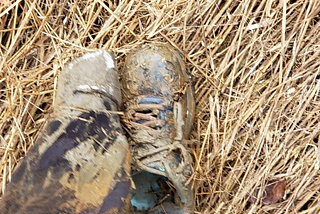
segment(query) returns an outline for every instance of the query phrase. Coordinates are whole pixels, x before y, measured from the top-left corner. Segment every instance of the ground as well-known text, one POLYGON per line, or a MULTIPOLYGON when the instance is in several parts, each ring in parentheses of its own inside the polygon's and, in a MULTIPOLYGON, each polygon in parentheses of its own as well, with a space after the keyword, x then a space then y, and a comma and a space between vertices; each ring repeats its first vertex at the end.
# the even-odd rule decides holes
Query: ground
POLYGON ((190 145, 195 161, 192 180, 196 194, 196 213, 320 213, 320 177, 319 173, 320 157, 318 137, 320 128, 320 76, 319 71, 320 53, 320 1, 276 0, 259 1, 255 0, 111 0, 106 1, 98 0, 79 1, 73 0, 19 0, 15 1, 1 0, 0 6, 0 189, 3 193, 15 167, 32 146, 52 109, 58 76, 61 70, 68 62, 90 50, 102 48, 114 51, 120 70, 126 56, 131 50, 148 41, 162 41, 172 45, 182 53, 195 86, 197 111, 192 138, 196 140, 195 145, 190 145))

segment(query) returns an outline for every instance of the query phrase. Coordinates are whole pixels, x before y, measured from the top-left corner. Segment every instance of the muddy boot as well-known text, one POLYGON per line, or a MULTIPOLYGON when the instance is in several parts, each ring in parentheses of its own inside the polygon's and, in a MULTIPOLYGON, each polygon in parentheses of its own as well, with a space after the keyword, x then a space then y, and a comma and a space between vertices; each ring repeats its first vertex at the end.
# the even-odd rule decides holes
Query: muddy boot
POLYGON ((186 73, 185 64, 178 52, 174 50, 171 46, 159 43, 152 43, 144 45, 138 49, 133 51, 127 58, 124 68, 121 75, 122 80, 125 115, 123 122, 128 129, 131 139, 132 149, 132 178, 135 186, 131 193, 131 213, 151 213, 156 214, 165 213, 172 214, 193 213, 194 203, 193 191, 188 183, 188 180, 192 173, 192 165, 193 161, 188 151, 185 147, 183 143, 189 136, 193 124, 195 107, 194 98, 194 93, 189 78, 186 73))
POLYGON ((8 214, 91 214, 125 213, 129 204, 130 178, 130 154, 127 141, 120 125, 118 111, 121 99, 120 85, 116 66, 112 55, 102 49, 72 61, 62 72, 59 78, 57 94, 54 106, 54 111, 37 141, 27 154, 13 174, 12 179, 0 203, 0 212, 8 214))

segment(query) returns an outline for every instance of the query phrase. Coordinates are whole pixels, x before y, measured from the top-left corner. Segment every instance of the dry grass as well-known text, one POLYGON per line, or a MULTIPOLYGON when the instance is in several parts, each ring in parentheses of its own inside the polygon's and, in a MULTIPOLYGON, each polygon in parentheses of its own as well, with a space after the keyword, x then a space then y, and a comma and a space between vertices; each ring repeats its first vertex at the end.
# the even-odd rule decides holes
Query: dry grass
POLYGON ((197 141, 194 151, 196 162, 195 166, 194 181, 196 196, 196 213, 320 213, 320 153, 319 149, 320 113, 320 75, 319 71, 320 57, 320 2, 316 0, 305 1, 301 0, 280 1, 272 0, 122 0, 114 1, 90 0, 86 1, 68 0, 18 0, 14 1, 0 0, 0 9, 0 179, 1 185, 0 190, 4 191, 14 168, 32 145, 52 108, 56 86, 57 77, 63 66, 72 59, 89 50, 100 48, 111 49, 115 52, 120 68, 128 51, 147 41, 164 41, 170 43, 180 50, 184 55, 196 86, 197 117, 195 123, 194 135, 197 141), (268 181, 276 178, 288 180, 285 197, 281 202, 268 205, 248 202, 248 196, 258 187, 264 186, 268 181))

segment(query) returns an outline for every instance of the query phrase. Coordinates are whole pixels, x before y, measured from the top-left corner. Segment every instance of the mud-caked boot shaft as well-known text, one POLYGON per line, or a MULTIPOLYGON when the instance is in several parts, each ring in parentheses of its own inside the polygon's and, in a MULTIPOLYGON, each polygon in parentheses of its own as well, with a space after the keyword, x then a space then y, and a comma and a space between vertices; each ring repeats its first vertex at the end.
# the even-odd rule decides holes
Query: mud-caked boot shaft
POLYGON ((63 111, 65 106, 69 114, 75 111, 73 108, 78 108, 86 110, 100 111, 109 110, 117 110, 121 104, 122 98, 116 63, 112 54, 103 50, 99 50, 92 53, 88 53, 81 57, 74 60, 69 64, 66 67, 59 77, 57 92, 54 105, 54 112, 63 111))
POLYGON ((66 66, 59 77, 57 93, 54 105, 54 111, 35 144, 27 154, 13 174, 11 182, 8 186, 3 197, 0 201, 0 212, 8 214, 92 214, 125 213, 127 208, 130 185, 130 154, 127 141, 121 128, 117 111, 121 102, 121 94, 116 65, 111 54, 103 50, 99 50, 76 59, 66 66))
POLYGON ((130 136, 132 141, 133 175, 133 181, 137 184, 136 189, 132 191, 132 195, 131 199, 132 209, 135 213, 144 212, 156 214, 165 213, 193 213, 193 191, 190 186, 186 184, 192 172, 192 159, 187 149, 182 142, 189 137, 194 119, 195 106, 194 93, 190 80, 186 72, 186 68, 181 56, 172 46, 161 43, 148 43, 134 50, 127 56, 125 65, 121 73, 121 81, 123 88, 123 98, 125 113, 124 123, 130 131, 130 136), (145 192, 163 192, 160 194, 149 194, 145 192), (166 191, 171 191, 169 198, 166 191), (174 189, 175 194, 172 194, 172 189, 174 189))

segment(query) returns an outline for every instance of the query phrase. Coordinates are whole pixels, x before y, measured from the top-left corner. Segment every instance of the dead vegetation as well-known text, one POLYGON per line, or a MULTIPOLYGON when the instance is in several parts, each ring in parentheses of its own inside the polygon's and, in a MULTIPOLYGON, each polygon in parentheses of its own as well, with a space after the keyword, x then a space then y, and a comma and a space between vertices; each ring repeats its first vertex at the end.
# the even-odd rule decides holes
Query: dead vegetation
POLYGON ((120 69, 128 52, 146 41, 161 41, 170 43, 183 53, 195 84, 197 108, 197 116, 193 135, 197 142, 193 149, 196 162, 193 184, 197 193, 195 213, 320 213, 320 153, 319 149, 320 113, 320 75, 319 71, 320 57, 320 1, 284 0, 147 0, 117 0, 113 1, 91 0, 86 1, 68 0, 0 0, 0 172, 1 192, 5 188, 16 165, 32 145, 52 109, 56 87, 57 76, 66 63, 89 50, 102 48, 114 50, 120 69), (274 180, 285 180, 285 189, 276 189, 277 183, 270 190, 269 185, 274 180), (271 199, 265 203, 267 194, 271 199), (276 199, 272 196, 274 190, 276 199))

